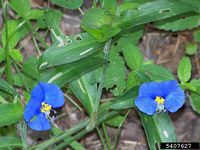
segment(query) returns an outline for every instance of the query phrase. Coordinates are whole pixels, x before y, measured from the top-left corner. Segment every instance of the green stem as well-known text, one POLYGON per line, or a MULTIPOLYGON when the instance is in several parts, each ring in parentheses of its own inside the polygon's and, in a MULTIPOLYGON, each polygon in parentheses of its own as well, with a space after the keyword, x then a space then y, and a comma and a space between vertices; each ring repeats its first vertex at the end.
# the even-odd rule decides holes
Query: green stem
POLYGON ((86 128, 85 130, 84 128, 83 130, 76 134, 74 137, 66 139, 65 141, 54 148, 54 150, 59 150, 71 143, 73 141, 75 141, 75 139, 79 139, 84 136, 87 132, 86 128))
POLYGON ((6 63, 5 67, 6 79, 9 84, 12 85, 12 81, 11 66, 11 60, 9 54, 9 46, 8 37, 9 39, 8 35, 9 37, 8 32, 8 11, 7 13, 8 9, 8 5, 6 0, 3 6, 3 17, 5 24, 4 22, 5 26, 5 37, 6 43, 4 48, 5 52, 5 63, 6 63))
POLYGON ((89 119, 83 121, 82 122, 66 131, 66 132, 59 136, 51 138, 51 139, 38 145, 36 147, 30 148, 32 149, 43 150, 49 147, 49 146, 54 144, 73 134, 77 132, 86 127, 89 122, 89 119))
MULTIPOLYGON (((105 64, 104 64, 102 73, 101 75, 99 87, 96 96, 97 94, 96 99, 96 101, 100 102, 101 97, 103 88, 104 86, 105 74, 107 70, 108 66, 107 61, 108 63, 109 56, 109 52, 111 44, 111 41, 113 40, 109 39, 106 43, 103 49, 104 55, 105 64)), ((98 106, 96 109, 95 107, 95 111, 98 112, 98 106)), ((99 106, 99 105, 100 104, 96 105, 99 106)))
POLYGON ((128 116, 131 110, 132 109, 129 109, 121 122, 117 130, 115 135, 115 139, 113 149, 114 150, 118 149, 117 148, 117 146, 118 144, 121 131, 121 128, 123 124, 128 116))
POLYGON ((43 45, 45 48, 46 50, 48 47, 48 46, 45 41, 40 35, 33 27, 30 21, 25 18, 23 18, 26 22, 28 26, 28 28, 32 31, 33 35, 35 35, 38 39, 43 45))
MULTIPOLYGON (((63 134, 60 135, 40 144, 34 147, 30 148, 32 150, 32 149, 43 150, 47 149, 48 147, 60 141, 69 136, 71 136, 71 135, 76 133, 79 132, 79 137, 78 135, 77 137, 78 133, 69 140, 64 142, 65 144, 60 143, 63 145, 61 146, 58 145, 59 147, 60 148, 70 144, 72 141, 77 140, 78 140, 83 136, 88 133, 92 131, 93 129, 88 130, 86 129, 82 129, 85 128, 89 124, 90 120, 88 119, 70 129, 63 134), (80 132, 80 130, 81 130, 83 131, 80 132), (80 135, 81 132, 81 136, 80 135)), ((97 122, 97 124, 96 126, 100 125, 103 122, 108 119, 118 115, 121 112, 119 111, 112 111, 112 112, 104 114, 101 115, 103 116, 99 116, 99 118, 97 122)))
POLYGON ((30 92, 30 90, 25 82, 22 77, 21 73, 19 69, 19 67, 18 67, 16 62, 13 63, 15 69, 19 75, 20 79, 22 82, 27 92, 30 92))
POLYGON ((108 150, 111 150, 111 141, 108 134, 105 123, 102 123, 102 127, 105 137, 106 142, 107 144, 108 150))
POLYGON ((66 92, 64 95, 65 96, 68 101, 69 99, 69 103, 70 102, 81 111, 82 111, 81 107, 70 97, 66 92))
POLYGON ((84 13, 82 9, 80 8, 78 8, 78 9, 83 16, 84 14, 84 13))
MULTIPOLYGON (((67 141, 64 142, 58 145, 55 149, 59 149, 58 148, 60 149, 68 145, 75 140, 78 140, 88 133, 92 131, 94 129, 89 130, 83 129, 82 131, 77 134, 67 141)), ((119 114, 121 112, 117 111, 112 111, 112 112, 102 115, 104 116, 99 117, 99 119, 97 123, 97 127, 99 125, 106 120, 115 116, 119 114)), ((39 150, 38 148, 37 150, 39 150)))
POLYGON ((100 127, 96 127, 97 132, 101 141, 104 148, 104 150, 107 150, 108 149, 104 139, 99 128, 100 127))
POLYGON ((34 36, 32 36, 33 41, 35 45, 37 53, 38 53, 39 57, 41 56, 41 52, 36 40, 34 36))

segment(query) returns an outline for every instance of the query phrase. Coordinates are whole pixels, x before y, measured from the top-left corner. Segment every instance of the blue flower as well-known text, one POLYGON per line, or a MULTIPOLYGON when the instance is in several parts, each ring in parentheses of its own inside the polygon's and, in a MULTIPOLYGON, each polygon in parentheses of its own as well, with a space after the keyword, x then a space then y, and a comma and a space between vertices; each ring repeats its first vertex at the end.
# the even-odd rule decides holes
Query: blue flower
POLYGON ((39 84, 35 86, 33 90, 32 89, 31 97, 25 109, 24 116, 24 118, 27 123, 31 129, 39 131, 49 130, 51 127, 51 123, 52 119, 50 116, 50 112, 53 111, 53 108, 57 108, 62 106, 63 104, 64 106, 64 98, 63 93, 60 88, 56 85, 48 83, 44 83, 40 82, 39 84))
POLYGON ((144 83, 139 89, 139 94, 135 101, 135 105, 137 106, 139 110, 149 115, 152 115, 156 113, 157 112, 166 111, 166 110, 170 112, 175 112, 180 108, 182 107, 185 101, 185 96, 183 91, 179 86, 177 82, 178 81, 172 80, 168 81, 162 82, 152 82, 144 83))

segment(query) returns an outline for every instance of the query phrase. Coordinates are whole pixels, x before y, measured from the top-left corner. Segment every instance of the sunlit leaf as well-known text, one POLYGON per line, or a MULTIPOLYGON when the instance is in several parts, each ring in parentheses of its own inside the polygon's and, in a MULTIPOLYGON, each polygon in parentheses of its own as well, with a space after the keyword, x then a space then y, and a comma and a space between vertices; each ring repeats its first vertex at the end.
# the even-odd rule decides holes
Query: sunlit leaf
POLYGON ((178 68, 178 77, 181 82, 183 82, 183 83, 188 81, 191 77, 191 69, 192 65, 191 67, 191 62, 189 58, 187 57, 183 57, 179 63, 178 68))
POLYGON ((95 52, 102 49, 103 45, 100 43, 95 39, 86 33, 82 33, 71 37, 65 41, 64 42, 61 38, 60 41, 60 43, 57 43, 53 45, 45 51, 41 57, 40 62, 40 68, 45 68, 60 65, 76 61, 80 59, 90 55, 95 52))
POLYGON ((67 8, 70 9, 77 9, 81 7, 84 1, 82 0, 51 0, 51 2, 61 7, 67 8))

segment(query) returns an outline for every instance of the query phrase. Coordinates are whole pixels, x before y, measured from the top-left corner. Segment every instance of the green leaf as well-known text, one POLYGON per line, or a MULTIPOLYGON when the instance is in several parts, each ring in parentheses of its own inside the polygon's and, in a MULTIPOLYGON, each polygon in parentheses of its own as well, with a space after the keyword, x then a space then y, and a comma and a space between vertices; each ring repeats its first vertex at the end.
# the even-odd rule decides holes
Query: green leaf
POLYGON ((25 82, 25 84, 26 84, 28 88, 32 89, 34 85, 35 85, 37 81, 34 80, 28 76, 22 73, 18 73, 20 74, 14 74, 13 77, 14 85, 16 86, 23 87, 25 82))
POLYGON ((0 90, 1 90, 10 94, 16 95, 17 92, 15 90, 12 86, 8 84, 5 80, 1 79, 0 80, 0 90))
MULTIPOLYGON (((49 29, 52 29, 55 35, 60 36, 61 39, 64 39, 65 36, 62 32, 60 26, 61 19, 63 14, 59 11, 58 10, 54 10, 48 9, 48 11, 44 13, 44 18, 47 25, 49 29), (53 20, 51 19, 54 18, 53 20)), ((54 44, 56 40, 53 40, 53 42, 54 44)))
POLYGON ((127 1, 123 1, 123 2, 117 9, 116 15, 117 14, 119 16, 123 16, 124 14, 125 13, 130 10, 134 10, 138 8, 140 5, 138 2, 127 1))
POLYGON ((99 57, 90 56, 90 57, 85 58, 75 62, 64 65, 63 65, 49 69, 47 69, 43 70, 40 74, 39 81, 47 82, 51 82, 58 85, 58 86, 62 86, 67 82, 71 81, 90 71, 102 66, 103 64, 103 60, 99 57))
POLYGON ((61 40, 60 43, 57 43, 53 45, 44 52, 40 59, 40 68, 45 68, 59 65, 68 63, 73 62, 90 55, 95 52, 102 49, 103 45, 103 44, 100 43, 95 39, 86 33, 81 33, 83 34, 76 35, 71 37, 66 41, 61 40), (64 42, 64 46, 63 44, 64 42))
POLYGON ((98 72, 98 70, 97 69, 86 74, 81 76, 81 77, 74 81, 73 81, 69 84, 71 89, 76 96, 83 105, 84 107, 88 112, 91 116, 94 112, 97 112, 99 104, 99 100, 97 96, 98 92, 98 84, 97 86, 98 80, 97 81, 95 77, 98 72))
POLYGON ((198 0, 189 0, 191 1, 185 0, 180 0, 181 3, 184 3, 188 5, 189 6, 195 7, 193 9, 195 10, 193 11, 200 12, 199 5, 200 7, 200 1, 198 0))
POLYGON ((178 15, 188 12, 192 12, 196 10, 196 8, 195 7, 181 2, 177 0, 178 1, 170 0, 161 0, 163 1, 157 0, 159 1, 148 2, 141 5, 136 9, 132 10, 132 9, 126 11, 121 17, 121 22, 119 26, 125 28, 130 28, 130 27, 138 25, 156 21, 164 19, 178 15))
POLYGON ((159 150, 160 148, 160 143, 163 142, 177 142, 177 140, 174 127, 172 123, 170 118, 167 113, 162 113, 151 116, 149 116, 141 112, 140 111, 140 116, 143 126, 145 130, 146 135, 148 142, 150 150, 154 150, 158 148, 159 150))
POLYGON ((20 52, 20 50, 16 49, 12 49, 11 51, 10 49, 10 54, 11 58, 17 62, 23 62, 23 56, 20 52))
POLYGON ((125 65, 123 59, 120 57, 118 52, 116 48, 114 48, 110 50, 109 61, 108 67, 105 74, 105 85, 106 89, 110 89, 112 93, 116 96, 118 96, 122 94, 126 88, 126 80, 125 82, 126 76, 125 72, 126 70, 125 65))
POLYGON ((11 8, 17 12, 19 16, 27 18, 26 17, 28 16, 31 9, 31 6, 29 0, 11 0, 10 3, 11 8))
MULTIPOLYGON (((8 31, 9 45, 9 49, 11 49, 15 47, 19 41, 20 40, 29 32, 26 26, 26 24, 22 25, 21 23, 23 22, 16 20, 8 20, 8 31)), ((6 44, 5 33, 5 25, 2 32, 2 44, 4 48, 6 44)))
POLYGON ((140 69, 140 71, 147 75, 151 80, 156 81, 171 80, 175 79, 174 78, 174 77, 170 70, 167 69, 161 66, 153 64, 148 64, 150 65, 142 65, 140 69))
POLYGON ((186 88, 192 91, 196 91, 196 87, 194 86, 190 83, 181 83, 181 85, 179 86, 183 87, 184 90, 186 88))
POLYGON ((100 0, 100 1, 102 8, 106 9, 112 12, 112 14, 114 14, 117 8, 117 0, 108 0, 110 1, 106 0, 100 0))
POLYGON ((193 110, 199 114, 200 114, 200 93, 199 95, 200 91, 198 94, 193 92, 192 92, 189 98, 191 106, 192 106, 193 110))
POLYGON ((193 32, 193 37, 196 42, 200 43, 200 30, 197 30, 193 32))
POLYGON ((198 88, 200 91, 200 79, 193 79, 193 81, 192 79, 190 83, 194 86, 198 88))
POLYGON ((116 16, 112 15, 109 11, 103 9, 97 8, 92 8, 91 10, 90 8, 84 16, 81 23, 82 28, 101 42, 105 41, 110 38, 112 37, 121 31, 121 29, 117 27, 118 19, 117 21, 116 16))
POLYGON ((36 57, 34 56, 32 56, 28 58, 23 64, 23 72, 26 73, 26 74, 34 79, 38 79, 39 74, 39 70, 38 67, 39 63, 36 57))
POLYGON ((0 48, 0 61, 1 63, 4 59, 5 61, 5 56, 4 49, 2 48, 0 48))
POLYGON ((0 103, 5 104, 9 103, 1 96, 0 97, 0 103))
POLYGON ((194 89, 188 88, 194 91, 199 94, 200 94, 200 80, 198 79, 192 79, 189 84, 192 84, 190 85, 195 88, 192 88, 194 89))
POLYGON ((51 0, 51 2, 61 7, 67 8, 70 9, 77 9, 81 7, 84 1, 82 0, 51 0))
POLYGON ((150 78, 145 74, 141 72, 133 71, 130 73, 129 73, 127 81, 127 88, 129 89, 135 86, 138 86, 145 82, 149 82, 150 80, 150 78))
POLYGON ((118 110, 124 109, 131 108, 135 107, 134 100, 137 97, 138 93, 138 88, 137 86, 129 90, 121 96, 113 100, 113 102, 110 107, 111 109, 118 110))
MULTIPOLYGON (((72 142, 68 145, 74 149, 72 150, 87 150, 82 146, 84 145, 82 145, 78 142, 74 140, 72 141, 74 142, 72 142)), ((51 131, 53 132, 53 134, 57 136, 63 133, 64 133, 61 129, 53 127, 51 131)), ((67 139, 70 139, 72 137, 67 137, 67 139)), ((66 137, 65 139, 62 140, 66 141, 66 137)))
POLYGON ((123 48, 123 54, 126 62, 129 67, 133 70, 138 70, 143 63, 144 59, 143 55, 140 50, 139 48, 132 44, 128 42, 125 42, 123 48))
POLYGON ((125 118, 125 116, 121 115, 119 115, 106 121, 106 125, 107 124, 110 126, 115 127, 119 127, 122 122, 125 118))
POLYGON ((18 138, 9 136, 1 136, 0 139, 0 149, 4 150, 2 149, 13 148, 22 147, 22 143, 21 142, 18 138))
POLYGON ((155 24, 158 29, 161 29, 169 31, 170 30, 175 32, 176 31, 180 31, 188 29, 191 29, 199 26, 199 23, 200 15, 193 15, 195 16, 190 16, 182 18, 179 18, 179 19, 176 17, 171 18, 160 21, 155 24))
POLYGON ((12 124, 18 122, 21 118, 22 120, 23 113, 23 109, 21 104, 19 103, 15 103, 17 104, 1 104, 0 107, 0 127, 12 124))
POLYGON ((43 17, 45 11, 40 9, 32 9, 34 10, 30 10, 30 12, 29 12, 27 17, 28 17, 29 20, 37 20, 43 17))
POLYGON ((178 77, 181 82, 183 82, 183 83, 188 81, 191 77, 191 68, 192 70, 191 66, 191 62, 189 58, 187 57, 183 57, 179 63, 178 68, 178 77))
POLYGON ((191 43, 187 43, 185 47, 186 49, 186 53, 189 55, 194 55, 196 52, 198 48, 197 44, 191 43))
POLYGON ((119 47, 120 45, 123 49, 124 43, 126 43, 128 41, 135 45, 138 44, 138 43, 140 39, 143 35, 144 26, 143 25, 139 25, 141 26, 138 26, 134 28, 123 30, 124 31, 119 33, 120 39, 118 41, 119 47))

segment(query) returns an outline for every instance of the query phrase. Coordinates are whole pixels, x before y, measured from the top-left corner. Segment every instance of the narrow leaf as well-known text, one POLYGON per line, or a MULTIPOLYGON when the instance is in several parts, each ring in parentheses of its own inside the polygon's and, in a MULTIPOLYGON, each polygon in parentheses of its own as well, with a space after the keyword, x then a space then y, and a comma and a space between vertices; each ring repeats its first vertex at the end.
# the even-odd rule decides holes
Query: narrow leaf
POLYGON ((51 2, 61 7, 67 8, 70 9, 77 9, 81 7, 84 1, 82 0, 51 0, 51 2))
POLYGON ((40 60, 40 68, 45 68, 60 65, 76 61, 89 55, 101 49, 102 49, 103 45, 98 42, 97 40, 85 33, 74 36, 70 37, 67 41, 63 41, 61 38, 60 43, 58 43, 53 45, 44 52, 40 60))
POLYGON ((1 136, 0 139, 0 149, 4 150, 2 149, 13 148, 22 147, 22 143, 21 142, 18 138, 9 136, 1 136))
POLYGON ((66 83, 76 79, 80 77, 82 75, 86 73, 102 66, 103 64, 103 59, 102 59, 99 57, 88 57, 78 61, 64 65, 63 65, 49 69, 42 70, 40 73, 39 80, 40 81, 47 82, 51 82, 60 86, 62 86, 66 83))
POLYGON ((150 150, 154 150, 157 149, 157 146, 160 150, 160 143, 163 142, 176 142, 177 140, 175 132, 175 130, 171 121, 168 115, 169 114, 163 113, 158 114, 151 116, 149 116, 141 112, 139 112, 142 123, 145 130, 146 135, 148 142, 150 150))
POLYGON ((97 112, 98 107, 99 103, 99 99, 97 99, 97 94, 98 90, 97 83, 98 82, 95 78, 96 75, 95 75, 98 71, 99 70, 95 70, 93 71, 88 73, 84 75, 78 79, 70 83, 70 88, 71 88, 73 92, 77 97, 83 105, 87 111, 88 111, 90 115, 95 112, 97 112))
POLYGON ((188 12, 192 12, 197 11, 196 7, 183 3, 178 0, 174 1, 175 0, 161 0, 163 1, 158 0, 157 1, 149 2, 143 4, 138 7, 138 9, 132 9, 128 10, 121 16, 121 20, 120 27, 127 28, 131 28, 129 27, 147 23, 164 19, 178 15, 188 12))
POLYGON ((179 19, 176 17, 160 21, 161 22, 156 22, 156 24, 155 24, 158 29, 168 30, 175 31, 180 31, 188 29, 191 29, 199 26, 199 23, 200 15, 193 15, 195 16, 190 16, 183 18, 179 18, 179 19))
POLYGON ((2 79, 0 79, 0 90, 1 90, 8 93, 15 95, 16 93, 15 89, 4 80, 2 79))

